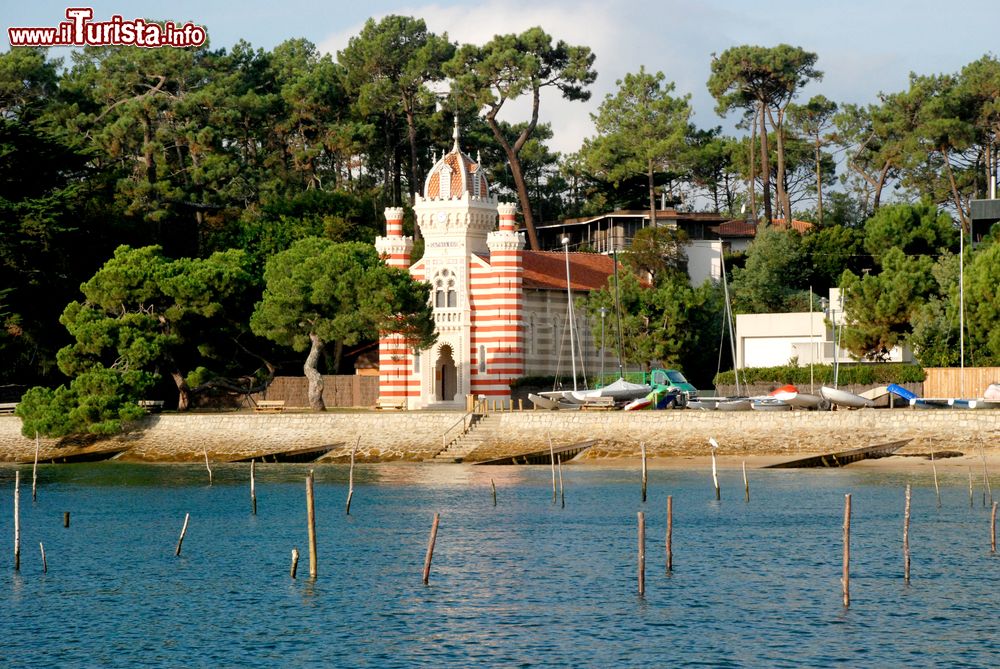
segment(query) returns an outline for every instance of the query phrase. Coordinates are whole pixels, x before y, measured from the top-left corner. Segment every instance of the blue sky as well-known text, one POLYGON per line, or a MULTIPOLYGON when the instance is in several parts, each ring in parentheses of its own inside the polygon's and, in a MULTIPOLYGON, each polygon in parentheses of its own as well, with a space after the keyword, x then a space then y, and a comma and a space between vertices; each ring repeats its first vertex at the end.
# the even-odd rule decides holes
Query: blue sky
MULTIPOLYGON (((555 134, 554 149, 571 153, 593 130, 589 115, 625 73, 640 69, 659 70, 677 84, 677 94, 691 93, 698 126, 730 125, 713 112, 714 102, 705 88, 711 55, 738 44, 770 46, 784 42, 818 53, 818 67, 826 73, 823 81, 808 88, 803 96, 821 93, 839 102, 871 102, 879 92, 905 89, 910 71, 924 74, 952 72, 987 53, 1000 51, 997 0, 964 0, 945 4, 923 0, 839 0, 822 2, 785 0, 642 0, 620 1, 503 0, 412 2, 385 0, 319 3, 305 0, 244 0, 237 2, 121 1, 71 4, 93 7, 97 21, 119 13, 125 18, 146 17, 191 22, 206 26, 212 45, 228 47, 241 38, 266 49, 290 38, 305 37, 334 55, 371 15, 404 14, 423 18, 433 32, 447 32, 452 41, 483 43, 496 33, 517 32, 538 24, 557 38, 591 47, 597 56, 595 67, 599 74, 590 103, 567 103, 552 95, 542 99, 542 120, 552 122, 555 134)), ((1 49, 7 50, 6 28, 12 26, 53 26, 63 19, 67 4, 45 0, 2 1, 0 7, 1 49)), ((504 117, 513 122, 524 118, 525 107, 515 104, 504 117)))

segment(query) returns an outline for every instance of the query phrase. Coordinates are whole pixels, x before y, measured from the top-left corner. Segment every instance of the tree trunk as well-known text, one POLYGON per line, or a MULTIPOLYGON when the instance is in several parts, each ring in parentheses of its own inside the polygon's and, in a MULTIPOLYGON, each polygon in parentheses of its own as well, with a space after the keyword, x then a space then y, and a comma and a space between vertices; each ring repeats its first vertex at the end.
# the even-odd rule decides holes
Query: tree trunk
POLYGON ((178 400, 177 411, 186 411, 190 405, 190 389, 183 374, 178 370, 171 371, 171 376, 178 390, 178 400))
POLYGON ((540 92, 537 86, 533 89, 532 108, 532 117, 528 124, 522 131, 513 146, 509 143, 500 130, 496 117, 500 107, 496 106, 490 109, 485 118, 497 141, 501 146, 508 160, 518 196, 531 250, 536 251, 541 250, 538 240, 527 187, 518 155, 520 150, 533 132, 537 124, 540 92))
POLYGON ((823 207, 822 188, 821 165, 821 147, 818 133, 816 137, 815 148, 816 177, 817 183, 817 203, 818 223, 819 227, 823 227, 823 207))
POLYGON ((755 143, 757 139, 757 126, 756 117, 751 125, 751 131, 752 131, 749 148, 749 164, 750 168, 748 188, 750 197, 750 215, 756 220, 757 216, 756 185, 755 143))
POLYGON ((648 162, 647 174, 648 182, 648 187, 650 224, 651 228, 656 226, 656 199, 655 194, 654 167, 653 161, 651 158, 648 162))
POLYGON ((768 115, 771 120, 772 127, 776 135, 776 155, 777 163, 775 187, 779 213, 784 220, 787 226, 791 227, 791 218, 790 203, 786 189, 784 143, 783 118, 783 111, 779 110, 777 123, 768 109, 768 115))
POLYGON ((947 147, 943 146, 938 150, 943 154, 953 198, 959 217, 963 234, 967 234, 971 227, 962 204, 961 197, 958 191, 947 147))
POLYGON ((305 375, 309 381, 308 390, 308 398, 310 408, 317 411, 325 411, 325 405, 322 397, 324 384, 322 376, 318 370, 317 365, 324 347, 323 341, 314 333, 310 333, 311 347, 303 368, 305 375))
MULTIPOLYGON (((418 176, 417 131, 415 125, 415 119, 412 109, 408 109, 406 114, 408 131, 408 136, 410 147, 410 163, 409 198, 411 207, 415 202, 415 195, 420 183, 418 176)), ((414 240, 421 240, 420 225, 414 225, 414 240)))
POLYGON ((772 214, 770 180, 769 151, 765 116, 762 102, 759 117, 760 144, 761 156, 762 194, 764 207, 765 221, 765 225, 770 225, 773 219, 772 214))

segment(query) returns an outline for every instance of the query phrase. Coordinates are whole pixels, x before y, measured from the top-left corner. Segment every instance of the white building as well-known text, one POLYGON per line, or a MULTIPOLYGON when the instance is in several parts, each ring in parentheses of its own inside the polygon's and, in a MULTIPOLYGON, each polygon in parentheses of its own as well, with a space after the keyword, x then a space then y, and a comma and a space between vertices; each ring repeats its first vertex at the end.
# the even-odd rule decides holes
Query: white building
MULTIPOLYGON (((800 367, 811 364, 832 364, 836 362, 855 362, 848 350, 836 347, 836 336, 843 321, 843 312, 839 288, 832 288, 829 294, 827 314, 819 304, 814 312, 762 314, 745 314, 736 316, 737 368, 786 366, 794 359, 800 367)), ((888 362, 913 362, 912 352, 906 347, 895 347, 889 353, 888 362)))

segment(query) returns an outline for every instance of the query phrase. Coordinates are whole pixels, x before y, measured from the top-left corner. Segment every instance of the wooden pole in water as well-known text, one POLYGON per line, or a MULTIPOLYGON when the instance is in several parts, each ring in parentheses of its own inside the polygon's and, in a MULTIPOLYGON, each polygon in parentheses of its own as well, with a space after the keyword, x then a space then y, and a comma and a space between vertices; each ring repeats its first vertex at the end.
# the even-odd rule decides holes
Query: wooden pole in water
POLYGON ((496 488, 494 480, 491 477, 491 486, 492 490, 493 506, 496 507, 497 505, 497 499, 496 488))
POLYGON ((932 451, 931 455, 931 459, 933 475, 936 493, 937 507, 940 508, 941 506, 941 502, 940 491, 937 473, 936 469, 936 465, 934 461, 934 454, 932 451))
POLYGON ((255 490, 255 459, 251 459, 250 478, 250 494, 252 506, 252 511, 253 515, 257 515, 257 502, 255 490))
POLYGON ((985 505, 985 496, 988 494, 991 505, 993 500, 991 484, 990 482, 985 451, 986 450, 982 450, 982 455, 984 471, 984 480, 985 484, 984 497, 984 507, 985 505))
POLYGON ((845 607, 850 607, 849 567, 850 559, 850 531, 851 509, 851 494, 846 494, 845 499, 843 529, 843 570, 842 579, 843 603, 845 607))
POLYGON ((309 548, 310 568, 309 572, 312 579, 316 579, 318 574, 315 518, 314 497, 314 479, 313 470, 310 471, 306 479, 306 491, 307 517, 309 548))
POLYGON ((644 513, 640 511, 638 514, 638 592, 639 596, 644 596, 645 592, 645 522, 644 513))
POLYGON ((904 517, 903 540, 904 566, 904 581, 908 584, 910 580, 910 555, 909 534, 911 499, 911 486, 907 484, 905 492, 905 506, 904 517))
POLYGON ((209 463, 207 451, 207 447, 203 443, 203 449, 205 462, 209 477, 209 481, 210 487, 213 482, 213 478, 212 471, 209 465, 209 463))
POLYGON ((974 507, 974 501, 973 474, 971 466, 969 469, 969 494, 970 508, 974 507))
POLYGON ((350 515, 350 508, 353 495, 353 484, 355 460, 355 455, 360 442, 360 436, 358 436, 356 443, 351 453, 349 476, 349 490, 346 505, 346 515, 350 515))
POLYGON ((189 521, 189 513, 186 513, 184 521, 175 552, 175 555, 178 556, 181 554, 182 544, 185 536, 189 521))
POLYGON ((43 543, 39 542, 41 557, 42 562, 43 566, 43 573, 47 573, 47 562, 43 543))
POLYGON ((561 455, 557 457, 558 472, 559 484, 559 489, 561 500, 561 508, 565 509, 565 498, 561 465, 561 455))
POLYGON ((428 546, 424 565, 422 578, 425 585, 429 584, 429 577, 434 548, 439 524, 439 513, 435 513, 430 534, 428 546))
POLYGON ((68 512, 64 512, 63 516, 64 528, 69 528, 70 524, 70 512, 66 511, 68 512))
POLYGON ((668 494, 667 501, 667 524, 665 548, 666 548, 666 569, 668 573, 672 571, 673 562, 672 555, 672 527, 673 523, 672 512, 672 496, 668 494))
POLYGON ((641 464, 642 476, 641 485, 642 501, 644 504, 647 500, 647 468, 646 451, 644 442, 640 442, 641 456, 641 464))
POLYGON ((750 498, 750 489, 746 471, 746 465, 745 460, 742 463, 742 467, 743 477, 745 489, 745 501, 749 504, 750 498))
POLYGON ((36 430, 34 461, 32 475, 32 500, 33 502, 37 500, 36 486, 37 484, 37 471, 39 452, 39 436, 36 430))
POLYGON ((299 552, 297 548, 293 548, 291 552, 291 558, 290 577, 295 580, 297 573, 297 569, 299 558, 299 552))
POLYGON ((551 437, 548 440, 550 448, 550 458, 552 481, 552 503, 555 504, 557 499, 555 459, 553 444, 551 437))
POLYGON ((19 510, 20 486, 20 472, 16 470, 15 475, 14 502, 14 568, 16 572, 20 567, 20 533, 19 510))
POLYGON ((991 553, 996 553, 996 523, 997 509, 998 503, 994 502, 992 506, 991 521, 991 553))
POLYGON ((714 438, 710 438, 709 441, 712 447, 711 455, 712 459, 712 474, 716 500, 721 500, 721 492, 717 472, 717 467, 715 451, 718 447, 718 443, 714 438))

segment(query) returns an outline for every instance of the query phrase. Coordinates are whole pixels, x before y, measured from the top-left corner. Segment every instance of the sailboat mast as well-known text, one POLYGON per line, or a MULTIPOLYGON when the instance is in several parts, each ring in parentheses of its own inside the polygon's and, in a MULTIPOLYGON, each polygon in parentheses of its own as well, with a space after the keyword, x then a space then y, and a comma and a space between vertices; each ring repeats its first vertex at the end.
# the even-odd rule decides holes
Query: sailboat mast
POLYGON ((960 394, 962 398, 966 397, 964 383, 964 281, 964 225, 960 224, 960 279, 959 283, 960 311, 960 394))
POLYGON ((730 336, 730 345, 733 363, 737 395, 741 395, 740 388, 739 371, 736 353, 735 332, 730 299, 728 291, 728 284, 724 259, 724 250, 720 248, 720 262, 724 292, 725 306, 725 317, 728 323, 728 328, 730 336))
POLYGON ((623 370, 624 358, 623 333, 621 315, 620 292, 619 287, 618 272, 617 247, 613 251, 613 265, 615 289, 615 302, 618 328, 619 370, 620 378, 624 380, 624 374, 623 370))
POLYGON ((564 248, 564 252, 566 272, 569 328, 571 352, 571 361, 573 380, 573 390, 577 391, 576 351, 575 344, 573 303, 571 287, 570 270, 568 254, 568 246, 569 240, 568 236, 563 236, 562 241, 564 248))

